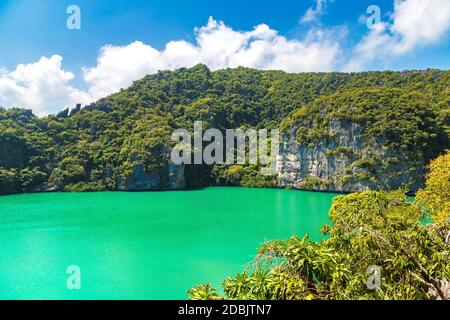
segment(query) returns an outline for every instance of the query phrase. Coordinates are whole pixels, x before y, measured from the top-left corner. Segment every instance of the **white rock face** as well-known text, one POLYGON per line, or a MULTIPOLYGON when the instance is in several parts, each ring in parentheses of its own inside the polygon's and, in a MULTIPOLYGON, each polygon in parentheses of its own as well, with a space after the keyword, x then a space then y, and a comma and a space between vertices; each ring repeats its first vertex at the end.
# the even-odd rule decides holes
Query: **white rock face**
POLYGON ((316 143, 310 144, 297 142, 295 133, 298 127, 292 128, 290 133, 283 136, 277 166, 277 174, 280 187, 285 187, 289 185, 295 188, 326 191, 347 192, 358 192, 367 189, 390 188, 395 189, 409 183, 409 178, 413 178, 409 187, 413 192, 424 182, 422 177, 426 164, 419 165, 409 160, 400 152, 386 151, 383 145, 383 141, 372 141, 363 135, 364 128, 357 124, 339 121, 330 121, 328 130, 329 138, 324 138, 316 143), (389 158, 398 158, 398 162, 383 168, 380 164, 369 170, 359 166, 357 161, 361 159, 376 159, 385 160, 389 158), (369 172, 371 177, 365 178, 369 172))

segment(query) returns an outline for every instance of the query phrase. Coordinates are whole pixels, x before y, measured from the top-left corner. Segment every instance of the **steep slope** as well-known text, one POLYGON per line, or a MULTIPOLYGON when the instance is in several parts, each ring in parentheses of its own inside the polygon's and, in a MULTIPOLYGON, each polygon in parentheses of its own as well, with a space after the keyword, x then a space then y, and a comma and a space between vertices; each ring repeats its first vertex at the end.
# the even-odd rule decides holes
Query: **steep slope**
POLYGON ((390 186, 395 187, 411 178, 413 190, 422 182, 421 165, 448 147, 448 131, 450 96, 450 72, 436 70, 397 72, 337 73, 312 73, 290 74, 278 71, 261 71, 244 68, 221 70, 212 72, 203 64, 192 68, 160 72, 137 81, 130 87, 83 108, 77 108, 43 118, 36 118, 31 112, 20 109, 0 109, 0 193, 11 193, 50 190, 82 191, 91 190, 140 190, 173 189, 213 184, 255 186, 272 186, 276 184, 276 177, 260 177, 258 166, 174 166, 169 163, 169 152, 173 144, 170 138, 174 129, 181 128, 192 129, 194 120, 203 121, 203 128, 277 128, 284 119, 284 128, 290 132, 279 168, 281 185, 289 183, 298 187, 329 190, 358 190, 364 187, 390 186), (377 147, 372 151, 380 158, 375 171, 358 169, 356 165, 363 166, 372 145, 377 147), (317 133, 328 130, 337 140, 329 141, 326 134, 307 144, 292 138, 305 131, 308 139, 317 133), (381 147, 385 135, 400 135, 399 145, 392 144, 381 147), (338 153, 346 152, 351 147, 358 159, 343 159, 338 153), (348 107, 350 115, 367 115, 365 120, 340 115, 348 107), (376 137, 370 137, 384 121, 384 115, 391 126, 381 128, 376 137), (390 127, 404 125, 405 131, 389 133, 390 127), (402 107, 397 111, 390 99, 399 99, 402 107), (319 107, 325 103, 327 107, 316 117, 319 107), (339 177, 347 180, 343 187, 337 181, 339 177), (420 136, 410 134, 419 129, 420 136))
POLYGON ((301 189, 327 190, 349 192, 371 189, 396 189, 404 187, 416 192, 423 184, 427 164, 442 151, 443 146, 448 146, 448 136, 443 125, 445 121, 440 109, 432 104, 424 95, 418 92, 405 92, 399 89, 361 89, 351 90, 317 99, 312 103, 306 105, 291 114, 282 125, 285 133, 283 146, 278 167, 279 181, 282 186, 291 185, 301 189))

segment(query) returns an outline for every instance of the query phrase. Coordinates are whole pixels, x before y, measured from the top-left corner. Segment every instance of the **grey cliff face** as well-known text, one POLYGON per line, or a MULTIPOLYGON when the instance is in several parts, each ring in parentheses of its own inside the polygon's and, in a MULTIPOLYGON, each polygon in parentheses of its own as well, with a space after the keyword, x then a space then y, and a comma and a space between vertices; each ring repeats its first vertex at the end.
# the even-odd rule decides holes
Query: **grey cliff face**
MULTIPOLYGON (((382 138, 374 139, 364 134, 364 129, 360 124, 339 120, 331 120, 328 125, 326 134, 313 142, 297 141, 296 132, 302 124, 291 128, 283 134, 277 164, 278 187, 292 187, 297 189, 308 190, 338 192, 359 192, 369 189, 396 189, 404 187, 414 192, 423 186, 427 163, 420 154, 415 157, 402 150, 393 150, 385 146, 382 138)), ((185 167, 181 165, 175 165, 169 162, 163 169, 150 172, 146 172, 143 164, 138 164, 133 167, 132 173, 127 179, 118 181, 117 185, 119 190, 130 191, 175 190, 184 189, 186 185, 185 176, 185 167)), ((306 126, 307 131, 315 128, 306 126)))
POLYGON ((408 186, 412 191, 416 191, 423 183, 423 175, 427 165, 419 159, 411 160, 402 152, 386 151, 383 145, 383 141, 368 141, 362 134, 364 129, 358 124, 336 120, 330 122, 328 130, 329 137, 314 143, 298 142, 296 136, 297 127, 292 128, 283 137, 277 164, 278 183, 280 187, 290 186, 299 189, 338 192, 358 192, 370 189, 389 188, 394 189, 408 186))
POLYGON ((132 174, 126 179, 118 182, 118 189, 124 191, 141 191, 164 190, 173 190, 185 188, 184 169, 183 165, 168 164, 164 169, 147 173, 145 172, 143 164, 138 164, 133 167, 132 174))

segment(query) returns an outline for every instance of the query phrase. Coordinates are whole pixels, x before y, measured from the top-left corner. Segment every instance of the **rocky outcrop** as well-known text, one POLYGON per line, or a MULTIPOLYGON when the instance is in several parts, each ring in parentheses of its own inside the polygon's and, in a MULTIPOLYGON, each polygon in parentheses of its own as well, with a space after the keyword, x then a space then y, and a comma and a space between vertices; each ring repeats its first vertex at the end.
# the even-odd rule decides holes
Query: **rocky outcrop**
POLYGON ((131 175, 125 179, 119 179, 118 184, 118 189, 122 191, 141 191, 164 190, 172 190, 185 189, 184 166, 182 165, 169 164, 163 169, 154 171, 147 173, 144 168, 144 164, 138 164, 133 167, 131 175))
MULTIPOLYGON (((426 163, 417 159, 410 159, 406 153, 385 148, 381 138, 377 141, 363 136, 364 128, 357 124, 338 120, 334 120, 329 122, 328 133, 317 142, 297 142, 296 133, 299 126, 290 128, 283 136, 277 166, 278 183, 280 187, 293 187, 299 189, 341 192, 356 192, 363 191, 368 188, 373 189, 395 189, 407 186, 411 191, 415 191, 423 185, 423 177, 426 167, 426 163)), ((308 130, 313 128, 308 126, 308 130)))
POLYGON ((180 189, 184 189, 186 187, 185 174, 185 169, 184 165, 176 165, 171 163, 168 167, 168 188, 176 190, 180 189))

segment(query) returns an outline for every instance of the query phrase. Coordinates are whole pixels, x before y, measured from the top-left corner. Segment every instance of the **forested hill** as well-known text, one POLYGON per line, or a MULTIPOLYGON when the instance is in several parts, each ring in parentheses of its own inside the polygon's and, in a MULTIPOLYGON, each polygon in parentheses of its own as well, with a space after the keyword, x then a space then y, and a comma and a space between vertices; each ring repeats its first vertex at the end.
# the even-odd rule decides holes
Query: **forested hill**
MULTIPOLYGON (((304 152, 306 147, 320 149, 323 153, 311 154, 310 160, 313 166, 321 165, 323 161, 343 161, 335 154, 349 151, 340 143, 329 143, 330 136, 337 133, 331 129, 338 125, 343 128, 338 133, 343 135, 356 133, 345 129, 345 123, 358 129, 358 136, 365 151, 364 157, 347 157, 345 165, 347 180, 339 183, 376 187, 379 181, 388 186, 394 173, 409 174, 411 179, 420 184, 422 172, 417 167, 425 168, 426 163, 449 147, 450 99, 450 72, 437 70, 393 72, 339 73, 310 73, 290 74, 279 71, 261 71, 245 68, 229 69, 212 72, 204 65, 198 65, 193 68, 159 72, 145 77, 128 88, 83 108, 79 107, 42 118, 35 117, 29 110, 13 108, 0 110, 0 193, 13 193, 52 190, 137 190, 170 189, 210 184, 254 186, 273 186, 277 184, 277 177, 260 177, 256 166, 207 166, 179 168, 169 165, 167 150, 171 146, 170 135, 175 128, 192 128, 194 120, 202 120, 205 128, 276 128, 282 124, 288 144, 298 144, 290 152, 304 152), (375 144, 380 152, 371 156, 366 150, 375 144), (405 163, 395 155, 407 155, 405 163), (390 176, 384 175, 383 165, 390 176), (415 157, 418 161, 408 161, 415 157), (371 167, 379 164, 376 170, 371 167)), ((339 171, 305 171, 301 167, 286 167, 280 172, 282 180, 300 188, 336 190, 338 183, 335 177, 344 174, 339 171)), ((327 163, 327 169, 335 163, 327 163)))

